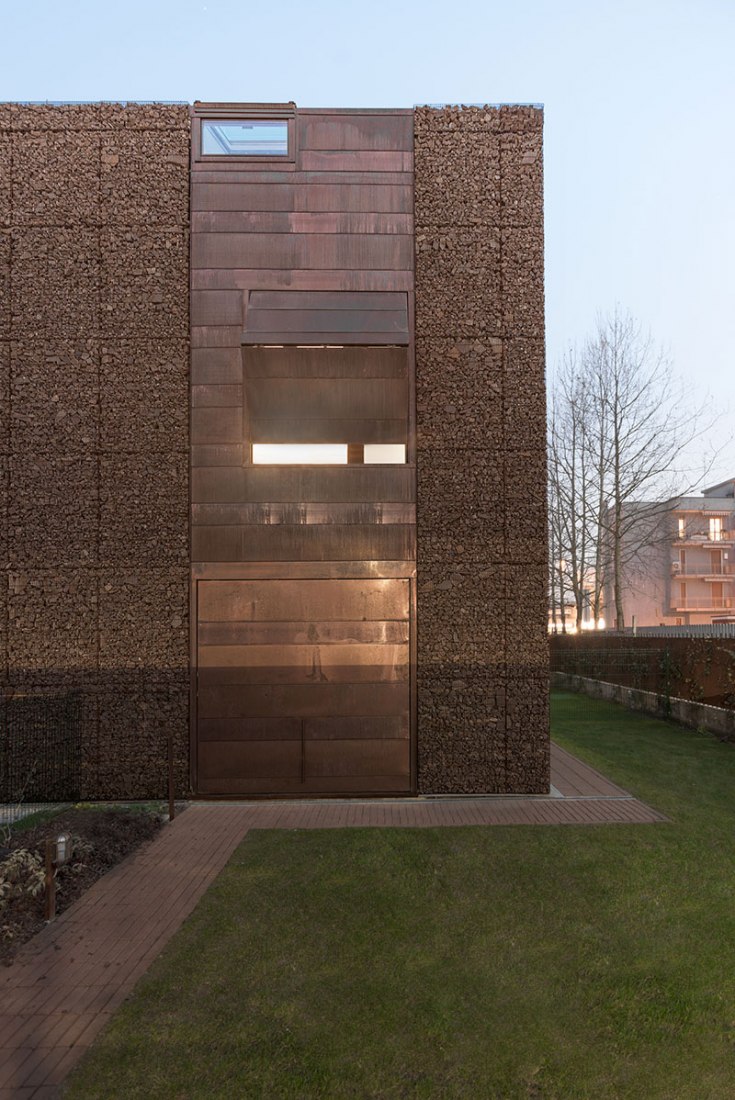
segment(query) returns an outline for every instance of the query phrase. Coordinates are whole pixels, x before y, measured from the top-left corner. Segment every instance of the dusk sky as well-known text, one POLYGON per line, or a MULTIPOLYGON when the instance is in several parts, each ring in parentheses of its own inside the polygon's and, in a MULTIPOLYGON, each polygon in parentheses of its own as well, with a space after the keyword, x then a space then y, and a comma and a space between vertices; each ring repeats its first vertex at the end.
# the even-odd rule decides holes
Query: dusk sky
POLYGON ((634 314, 663 346, 700 401, 709 393, 723 413, 715 434, 723 449, 709 482, 735 475, 735 215, 732 104, 735 99, 735 4, 730 0, 619 0, 592 4, 578 0, 520 0, 514 5, 487 0, 355 4, 325 0, 271 6, 246 0, 130 0, 123 6, 76 0, 64 4, 43 0, 25 7, 3 0, 1 100, 156 100, 295 101, 300 106, 408 107, 423 103, 533 102, 545 106, 545 169, 547 360, 550 375, 566 344, 583 340, 598 313, 618 305, 634 314))

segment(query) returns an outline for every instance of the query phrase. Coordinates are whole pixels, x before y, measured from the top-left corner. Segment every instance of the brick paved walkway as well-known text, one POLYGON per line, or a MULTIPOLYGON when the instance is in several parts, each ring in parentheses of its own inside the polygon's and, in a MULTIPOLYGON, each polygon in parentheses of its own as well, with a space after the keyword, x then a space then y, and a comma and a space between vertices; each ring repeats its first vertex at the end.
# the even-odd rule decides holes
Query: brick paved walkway
POLYGON ((57 1098, 62 1081, 191 911, 250 828, 334 828, 368 826, 426 827, 467 825, 652 823, 667 820, 558 746, 552 746, 552 793, 548 796, 461 797, 379 801, 318 800, 290 802, 195 803, 154 841, 100 879, 81 899, 20 951, 13 966, 0 974, 0 1098, 57 1098))

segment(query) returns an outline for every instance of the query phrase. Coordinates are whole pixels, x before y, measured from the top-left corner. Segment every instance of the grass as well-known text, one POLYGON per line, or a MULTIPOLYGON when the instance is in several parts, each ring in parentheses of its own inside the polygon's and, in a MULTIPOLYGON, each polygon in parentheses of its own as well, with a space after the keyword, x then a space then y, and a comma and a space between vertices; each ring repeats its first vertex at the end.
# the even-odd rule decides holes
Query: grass
POLYGON ((555 739, 672 817, 670 824, 638 826, 475 828, 253 832, 71 1078, 65 1099, 115 1097, 178 1100, 211 1097, 306 1098, 442 1098, 562 1100, 600 1098, 728 1100, 735 1094, 735 746, 583 697, 559 694, 552 705, 555 739))
POLYGON ((0 836, 6 829, 9 836, 10 835, 26 832, 35 827, 53 819, 62 813, 69 807, 66 805, 59 805, 52 808, 42 809, 26 814, 25 816, 3 824, 0 828, 0 836))
POLYGON ((7 829, 9 835, 26 832, 59 816, 71 810, 89 810, 93 811, 110 810, 124 810, 132 812, 148 812, 162 815, 167 811, 168 805, 160 801, 149 801, 145 802, 117 803, 92 803, 84 802, 59 804, 49 808, 42 808, 27 814, 0 827, 0 838, 3 829, 7 829))

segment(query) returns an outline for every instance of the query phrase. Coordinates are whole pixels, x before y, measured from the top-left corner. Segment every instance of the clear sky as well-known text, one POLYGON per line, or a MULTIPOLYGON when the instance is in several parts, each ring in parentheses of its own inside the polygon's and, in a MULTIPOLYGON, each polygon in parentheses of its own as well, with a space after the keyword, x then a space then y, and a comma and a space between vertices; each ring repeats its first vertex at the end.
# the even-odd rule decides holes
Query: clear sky
POLYGON ((285 0, 273 5, 245 0, 128 0, 122 5, 96 0, 37 0, 32 4, 0 0, 0 100, 156 100, 295 101, 299 106, 411 106, 417 103, 535 102, 545 105, 546 274, 548 363, 550 374, 567 343, 583 340, 598 313, 619 304, 642 320, 701 398, 709 391, 723 413, 716 435, 724 448, 710 482, 735 475, 735 0, 523 0, 405 1, 285 0))

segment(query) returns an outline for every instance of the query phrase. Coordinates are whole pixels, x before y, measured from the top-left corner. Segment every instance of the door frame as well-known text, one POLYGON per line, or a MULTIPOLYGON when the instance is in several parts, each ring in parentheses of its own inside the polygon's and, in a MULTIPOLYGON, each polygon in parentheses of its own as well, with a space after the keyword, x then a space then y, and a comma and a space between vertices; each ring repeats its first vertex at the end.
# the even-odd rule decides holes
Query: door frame
MULTIPOLYGON (((409 699, 410 791, 392 796, 397 798, 414 797, 418 794, 417 709, 417 685, 416 561, 364 562, 356 561, 323 562, 299 561, 300 562, 196 563, 192 565, 190 600, 191 625, 190 634, 190 735, 189 739, 190 783, 193 798, 230 801, 282 799, 298 799, 306 796, 301 792, 279 795, 270 794, 224 795, 200 794, 198 786, 198 588, 200 581, 218 580, 369 579, 405 579, 409 581, 409 699)), ((308 798, 358 798, 373 797, 369 791, 353 795, 317 794, 309 792, 308 798)), ((392 797, 386 793, 374 792, 381 797, 392 797)))

